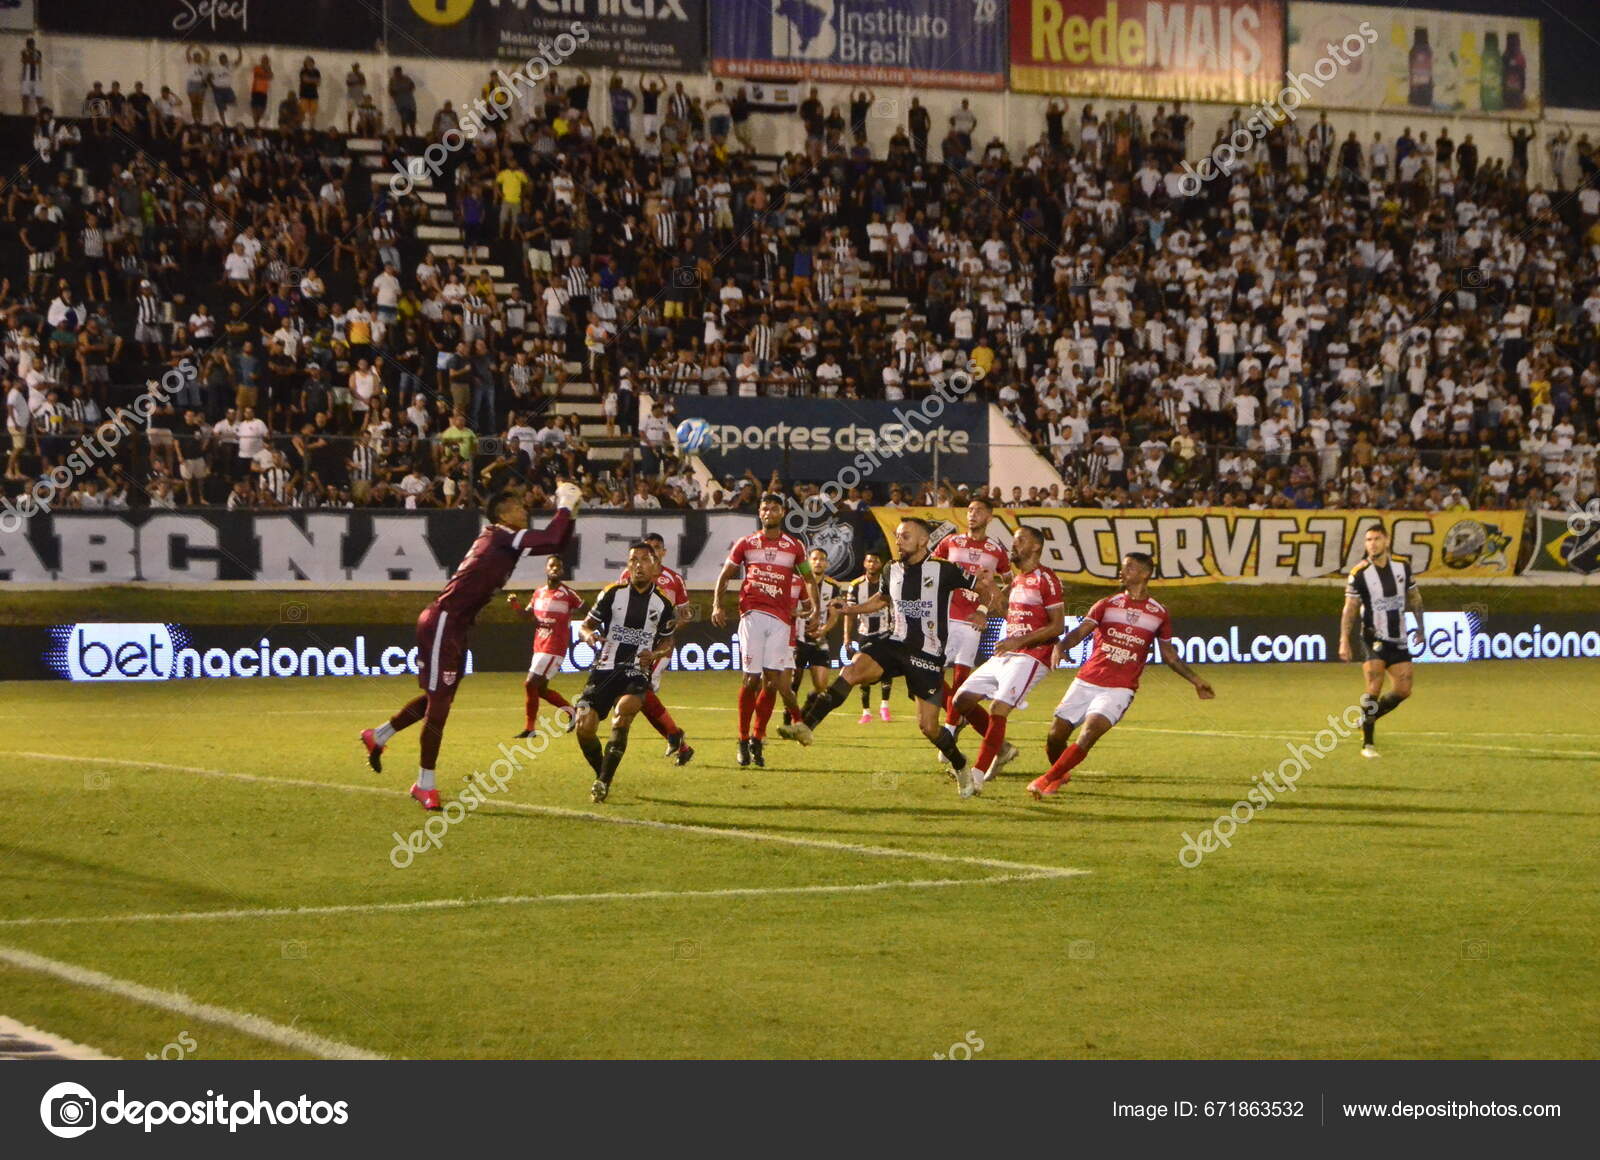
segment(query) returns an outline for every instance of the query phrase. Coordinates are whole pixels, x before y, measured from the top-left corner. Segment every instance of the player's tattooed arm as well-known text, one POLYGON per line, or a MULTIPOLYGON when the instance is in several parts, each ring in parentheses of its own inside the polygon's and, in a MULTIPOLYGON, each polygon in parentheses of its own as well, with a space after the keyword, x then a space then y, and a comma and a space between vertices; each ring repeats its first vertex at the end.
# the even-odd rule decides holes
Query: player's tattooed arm
POLYGON ((1353 634, 1360 615, 1361 603, 1358 597, 1347 596, 1342 610, 1339 639, 1339 656, 1342 661, 1350 661, 1353 655, 1353 634))
POLYGON ((1214 690, 1207 681, 1188 666, 1170 640, 1163 640, 1159 642, 1162 659, 1175 674, 1188 681, 1195 689, 1200 699, 1207 700, 1214 698, 1214 690))
POLYGON ((1420 649, 1424 647, 1425 640, 1424 625, 1424 608, 1420 588, 1414 584, 1407 593, 1407 610, 1412 613, 1416 621, 1411 631, 1411 635, 1414 646, 1420 649))

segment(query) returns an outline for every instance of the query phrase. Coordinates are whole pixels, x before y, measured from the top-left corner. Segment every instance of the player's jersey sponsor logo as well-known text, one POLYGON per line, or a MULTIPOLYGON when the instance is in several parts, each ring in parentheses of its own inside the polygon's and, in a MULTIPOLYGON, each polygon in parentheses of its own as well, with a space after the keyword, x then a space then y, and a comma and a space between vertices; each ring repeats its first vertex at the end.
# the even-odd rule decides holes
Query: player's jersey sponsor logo
POLYGON ((896 606, 901 615, 907 618, 928 619, 934 615, 934 601, 926 599, 911 600, 896 598, 896 606))
POLYGON ((655 630, 651 628, 638 628, 626 626, 615 626, 609 631, 608 638, 610 642, 619 646, 636 646, 647 649, 653 645, 656 635, 655 630))

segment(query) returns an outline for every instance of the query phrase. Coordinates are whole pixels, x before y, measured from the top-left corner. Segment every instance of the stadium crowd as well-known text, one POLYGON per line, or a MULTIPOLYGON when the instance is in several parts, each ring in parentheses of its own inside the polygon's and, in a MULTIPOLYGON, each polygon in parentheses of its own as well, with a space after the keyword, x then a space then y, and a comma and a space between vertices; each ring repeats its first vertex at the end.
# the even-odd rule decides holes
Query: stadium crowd
MULTIPOLYGON (((1208 182, 1183 164, 1201 155, 1182 106, 1114 109, 1049 101, 1042 138, 1016 155, 963 104, 943 127, 913 98, 884 154, 868 147, 869 90, 829 109, 813 91, 799 106, 807 148, 775 160, 753 154, 745 90, 706 80, 700 95, 655 76, 595 93, 588 73, 566 69, 519 91, 516 117, 491 123, 447 157, 432 183, 446 205, 381 179, 460 126, 466 110, 445 101, 419 139, 415 86, 400 67, 386 80, 390 124, 359 67, 346 76, 346 122, 319 115, 320 69, 306 56, 282 87, 268 57, 251 66, 196 52, 186 98, 96 82, 78 110, 33 109, 26 135, 8 134, 0 219, 8 496, 65 471, 55 506, 84 509, 211 504, 253 508, 468 506, 517 477, 548 492, 559 474, 578 477, 593 504, 625 508, 743 507, 776 481, 717 480, 677 455, 671 431, 697 395, 917 400, 962 366, 982 369, 981 392, 1060 469, 1063 486, 993 497, 1008 504, 1446 509, 1578 504, 1594 495, 1600 407, 1600 156, 1586 138, 1540 125, 1558 188, 1529 183, 1531 130, 1509 131, 1502 158, 1447 129, 1363 143, 1320 116, 1280 124, 1208 182), (78 442, 172 367, 193 369, 140 428, 77 474, 62 467, 78 442), (465 255, 447 256, 425 226, 459 225, 465 255), (380 138, 376 170, 350 144, 358 134, 380 138), (565 400, 599 402, 587 427, 565 400), (248 76, 249 125, 233 110, 248 76)), ((853 493, 852 502, 961 502, 983 479, 853 493)), ((798 494, 823 481, 783 479, 798 494)))

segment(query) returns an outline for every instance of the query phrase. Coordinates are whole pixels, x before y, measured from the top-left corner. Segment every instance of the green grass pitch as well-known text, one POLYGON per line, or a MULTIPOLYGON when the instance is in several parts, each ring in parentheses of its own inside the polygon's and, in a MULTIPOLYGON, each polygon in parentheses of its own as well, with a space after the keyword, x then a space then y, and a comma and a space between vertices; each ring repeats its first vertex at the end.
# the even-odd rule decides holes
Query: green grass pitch
MULTIPOLYGON (((0 1013, 121 1057, 144 1058, 189 1035, 196 1058, 295 1056, 317 1048, 109 989, 99 975, 64 978, 15 965, 33 955, 367 1051, 397 1057, 928 1057, 983 1043, 977 1058, 1238 1057, 1590 1057, 1600 1034, 1600 713, 1600 669, 1579 661, 1418 666, 1416 697, 1380 725, 1381 760, 1363 760, 1357 739, 1342 742, 1193 870, 1178 864, 1184 833, 1198 835, 1360 693, 1356 666, 1211 667, 1217 701, 1154 669, 1126 721, 1099 744, 1057 803, 1032 803, 1022 786, 1044 767, 1042 740, 1067 674, 1052 675, 1011 727, 1024 756, 979 800, 960 802, 897 689, 893 724, 858 725, 854 698, 819 729, 813 748, 770 739, 765 771, 734 765, 734 676, 670 674, 663 691, 699 754, 679 770, 641 719, 609 803, 588 803, 589 770, 565 735, 402 870, 390 853, 426 816, 405 794, 415 770, 416 730, 392 742, 382 777, 368 771, 356 736, 413 693, 409 680, 234 681, 81 687, 27 682, 5 686, 0 772, 7 817, 0 850, 0 1013)), ((521 725, 520 677, 485 673, 467 679, 446 733, 440 784, 449 799, 521 725)))

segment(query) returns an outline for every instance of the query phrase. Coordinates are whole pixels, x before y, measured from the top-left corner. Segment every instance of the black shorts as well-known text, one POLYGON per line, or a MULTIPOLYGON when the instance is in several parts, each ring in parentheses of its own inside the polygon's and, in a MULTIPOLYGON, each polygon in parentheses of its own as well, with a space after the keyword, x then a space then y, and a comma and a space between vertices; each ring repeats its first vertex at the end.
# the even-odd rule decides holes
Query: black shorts
POLYGON ((797 668, 805 670, 815 667, 831 668, 831 657, 830 652, 826 645, 814 642, 802 641, 796 647, 796 660, 797 668))
POLYGON ((909 693, 916 699, 943 704, 943 661, 941 657, 931 656, 910 650, 904 645, 886 637, 878 637, 863 641, 860 652, 872 658, 883 670, 885 680, 903 676, 909 693))
POLYGON ((1386 666, 1412 662, 1413 656, 1407 644, 1391 642, 1374 639, 1364 639, 1366 660, 1383 662, 1386 666))
POLYGON ((616 703, 625 696, 632 695, 642 697, 650 691, 650 675, 631 666, 606 670, 591 670, 589 677, 575 704, 575 710, 590 709, 600 718, 609 716, 616 703))

